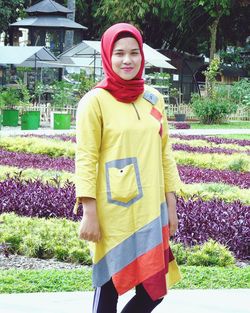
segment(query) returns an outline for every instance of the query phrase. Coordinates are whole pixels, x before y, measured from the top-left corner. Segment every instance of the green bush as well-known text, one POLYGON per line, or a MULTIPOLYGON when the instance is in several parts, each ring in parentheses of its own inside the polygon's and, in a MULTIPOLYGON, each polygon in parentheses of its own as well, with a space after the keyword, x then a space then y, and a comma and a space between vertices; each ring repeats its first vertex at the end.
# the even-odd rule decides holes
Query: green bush
POLYGON ((189 252, 190 253, 188 248, 185 248, 183 244, 181 243, 173 243, 175 244, 171 244, 171 249, 178 264, 181 265, 186 264, 188 256, 189 252))
POLYGON ((231 252, 224 246, 218 243, 213 240, 209 240, 209 241, 200 246, 198 245, 192 248, 191 252, 192 253, 188 254, 187 261, 187 265, 198 266, 196 265, 211 266, 222 266, 220 267, 229 266, 235 264, 235 259, 231 252))
POLYGON ((231 89, 231 96, 234 101, 240 105, 250 108, 250 80, 248 79, 243 79, 239 81, 234 83, 231 89))
POLYGON ((229 115, 236 112, 237 108, 237 105, 229 99, 225 97, 220 97, 219 93, 212 97, 200 97, 199 94, 193 94, 191 100, 191 105, 192 109, 195 114, 199 119, 201 123, 208 124, 217 124, 222 122, 229 115))
POLYGON ((0 240, 0 244, 6 244, 10 252, 28 256, 29 257, 36 257, 45 259, 54 258, 61 261, 74 262, 87 265, 91 265, 91 259, 87 243, 79 239, 78 238, 78 231, 79 223, 67 220, 68 219, 52 219, 21 217, 12 213, 10 214, 1 214, 0 221, 1 225, 0 240))

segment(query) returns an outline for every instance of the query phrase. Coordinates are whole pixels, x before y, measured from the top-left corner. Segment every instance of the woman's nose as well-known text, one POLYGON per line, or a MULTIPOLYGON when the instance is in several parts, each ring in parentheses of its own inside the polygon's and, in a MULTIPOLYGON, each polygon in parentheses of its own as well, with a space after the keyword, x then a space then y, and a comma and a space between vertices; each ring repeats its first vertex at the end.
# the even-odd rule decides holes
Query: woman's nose
POLYGON ((124 55, 123 63, 128 64, 132 63, 131 62, 131 59, 129 55, 127 54, 124 55))

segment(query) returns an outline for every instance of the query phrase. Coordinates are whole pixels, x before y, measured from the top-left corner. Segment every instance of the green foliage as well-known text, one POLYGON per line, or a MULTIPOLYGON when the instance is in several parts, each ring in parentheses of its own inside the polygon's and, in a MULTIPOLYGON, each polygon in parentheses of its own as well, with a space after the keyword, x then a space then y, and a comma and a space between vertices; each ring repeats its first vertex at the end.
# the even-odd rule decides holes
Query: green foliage
POLYGON ((220 183, 195 183, 193 184, 183 184, 181 190, 178 194, 185 199, 189 199, 195 195, 201 198, 205 201, 211 200, 215 198, 222 199, 226 202, 231 202, 240 200, 243 204, 250 204, 250 189, 242 189, 238 187, 220 183))
POLYGON ((19 91, 15 88, 7 87, 5 87, 0 90, 0 108, 12 108, 19 104, 19 97, 20 96, 19 91))
POLYGON ((1 166, 0 164, 0 181, 5 180, 9 177, 14 177, 18 176, 22 180, 30 180, 34 181, 36 180, 40 180, 49 184, 56 187, 61 186, 63 186, 66 181, 73 181, 74 173, 64 172, 66 171, 47 170, 43 170, 32 168, 27 168, 23 169, 15 167, 7 166, 1 166))
POLYGON ((79 83, 78 88, 77 86, 78 90, 77 92, 78 94, 78 99, 79 99, 86 93, 94 87, 95 83, 92 77, 87 77, 86 72, 82 69, 80 72, 80 74, 76 74, 76 73, 71 74, 71 77, 79 83))
POLYGON ((246 107, 250 108, 250 80, 248 79, 242 79, 239 81, 234 83, 231 89, 231 96, 233 100, 237 103, 242 106, 246 106, 246 107))
POLYGON ((225 246, 221 245, 213 240, 209 240, 209 241, 200 246, 196 246, 191 249, 191 253, 188 255, 187 260, 187 265, 202 266, 222 266, 220 267, 229 266, 235 264, 235 260, 232 254, 225 246))
POLYGON ((1 221, 1 225, 0 242, 4 244, 8 244, 9 250, 13 253, 24 255, 31 257, 36 257, 45 259, 54 258, 61 261, 72 262, 89 265, 91 264, 91 259, 88 247, 86 243, 78 238, 78 231, 79 223, 73 222, 66 219, 55 219, 33 218, 21 217, 14 214, 2 214, 0 219, 1 221), (13 233, 13 228, 16 231, 13 233))
POLYGON ((249 164, 249 160, 247 161, 246 159, 238 158, 240 159, 232 160, 229 164, 229 166, 228 166, 230 170, 238 171, 243 172, 247 171, 247 169, 249 164))
POLYGON ((220 96, 219 91, 212 97, 200 97, 199 94, 193 94, 191 98, 191 102, 190 103, 194 113, 199 119, 201 123, 208 124, 218 124, 224 121, 227 117, 229 115, 237 111, 237 105, 229 99, 225 97, 220 96))
POLYGON ((74 291, 88 291, 92 290, 91 270, 85 266, 83 269, 75 270, 54 270, 56 269, 48 270, 44 269, 42 270, 19 270, 21 269, 0 270, 1 281, 0 288, 0 293, 22 293, 45 292, 51 292, 74 291))
POLYGON ((204 154, 196 153, 188 153, 185 151, 174 151, 174 153, 175 159, 178 164, 182 164, 195 166, 203 168, 214 169, 223 169, 228 170, 233 162, 236 162, 241 159, 245 160, 247 162, 244 162, 245 166, 245 171, 250 171, 250 167, 249 156, 245 154, 240 153, 238 154, 227 155, 219 154, 213 153, 215 154, 203 153, 204 154))
POLYGON ((44 154, 48 155, 52 157, 57 157, 62 156, 74 158, 75 152, 75 144, 70 142, 65 142, 58 140, 51 140, 42 138, 28 137, 2 137, 0 140, 0 147, 6 149, 10 151, 21 152, 27 152, 40 154, 44 154))
POLYGON ((65 81, 57 81, 53 84, 52 88, 53 92, 52 97, 52 106, 57 109, 62 109, 67 106, 71 105, 75 106, 77 103, 76 92, 74 91, 75 87, 74 85, 65 81))

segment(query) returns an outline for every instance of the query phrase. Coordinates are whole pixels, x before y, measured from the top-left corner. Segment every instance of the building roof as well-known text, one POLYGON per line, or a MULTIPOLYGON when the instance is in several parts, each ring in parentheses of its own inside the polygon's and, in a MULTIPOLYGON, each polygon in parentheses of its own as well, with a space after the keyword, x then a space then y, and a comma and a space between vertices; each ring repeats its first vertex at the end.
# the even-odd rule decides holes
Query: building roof
POLYGON ((83 26, 82 25, 64 17, 60 16, 31 16, 11 24, 9 25, 13 27, 29 28, 33 27, 48 28, 57 28, 76 29, 87 29, 87 27, 83 26))
MULTIPOLYGON (((79 64, 81 58, 88 59, 93 65, 94 59, 96 64, 96 59, 101 58, 101 41, 92 41, 84 40, 79 44, 62 53, 59 57, 60 60, 62 60, 66 57, 70 57, 74 63, 79 64), (75 62, 74 59, 78 59, 75 62)), ((170 59, 151 47, 144 43, 143 48, 145 56, 145 67, 155 67, 171 69, 175 69, 176 68, 169 63, 170 59)), ((87 62, 83 61, 84 65, 87 62)))
POLYGON ((23 47, 17 46, 0 46, 0 65, 12 64, 15 65, 31 67, 35 67, 39 61, 57 61, 57 58, 48 50, 44 47, 38 46, 27 46, 23 47))
POLYGON ((44 0, 32 6, 27 9, 26 10, 27 13, 48 13, 46 14, 53 13, 62 13, 66 14, 74 12, 52 0, 44 0))

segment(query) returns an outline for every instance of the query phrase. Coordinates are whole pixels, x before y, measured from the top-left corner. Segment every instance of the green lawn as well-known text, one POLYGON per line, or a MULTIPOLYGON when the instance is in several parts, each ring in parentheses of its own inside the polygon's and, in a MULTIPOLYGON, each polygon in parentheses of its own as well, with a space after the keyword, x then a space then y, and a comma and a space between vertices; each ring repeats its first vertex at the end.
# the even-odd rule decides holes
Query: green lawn
POLYGON ((234 139, 241 139, 250 140, 250 134, 234 134, 230 135, 216 135, 216 137, 220 137, 234 139))
POLYGON ((190 123, 192 129, 225 129, 223 128, 230 129, 250 129, 250 121, 234 121, 236 122, 231 122, 220 124, 213 124, 209 125, 197 123, 190 123))
MULTIPOLYGON (((91 283, 91 269, 73 270, 16 270, 1 270, 0 275, 1 279, 0 284, 0 293, 15 293, 48 292, 75 291, 87 291, 92 290, 91 283)), ((180 266, 183 279, 173 288, 178 289, 207 289, 230 288, 250 288, 250 266, 241 268, 235 266, 229 267, 206 267, 184 266, 180 266)))

